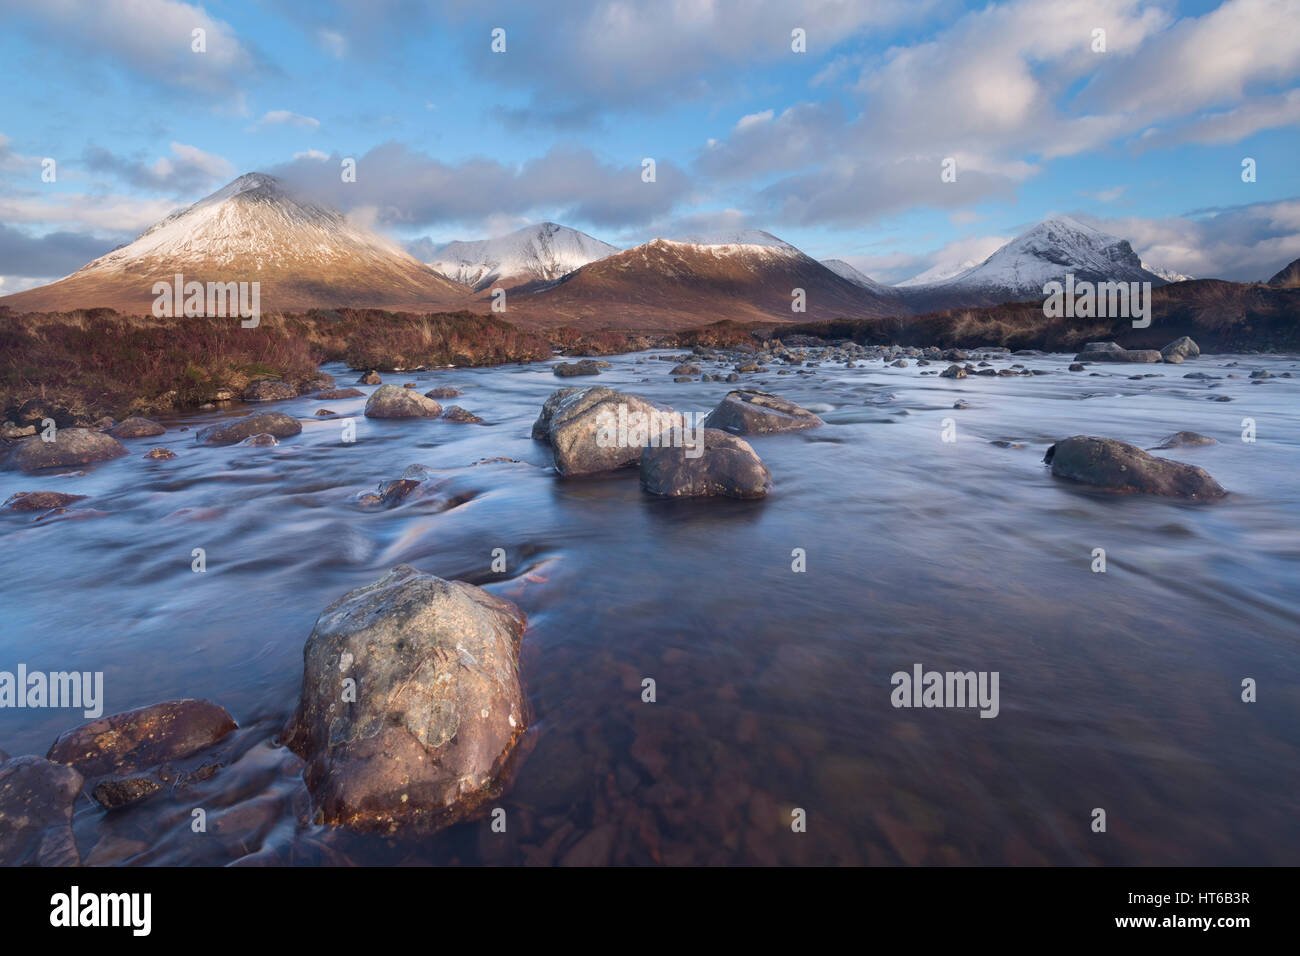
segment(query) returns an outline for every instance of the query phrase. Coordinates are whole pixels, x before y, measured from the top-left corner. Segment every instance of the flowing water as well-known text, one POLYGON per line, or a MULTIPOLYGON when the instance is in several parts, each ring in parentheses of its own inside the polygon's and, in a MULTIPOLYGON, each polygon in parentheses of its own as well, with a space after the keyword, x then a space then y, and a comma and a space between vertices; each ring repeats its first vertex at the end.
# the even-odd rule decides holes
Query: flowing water
MULTIPOLYGON (((775 478, 766 501, 662 501, 642 493, 634 471, 600 479, 559 480, 529 430, 542 402, 556 387, 597 382, 704 413, 733 385, 671 382, 669 362, 620 355, 599 379, 558 380, 544 364, 387 375, 388 382, 459 386, 484 425, 363 419, 364 399, 266 404, 304 420, 304 432, 272 448, 195 446, 195 430, 248 407, 174 417, 165 436, 128 442, 132 456, 64 476, 3 474, 0 492, 46 489, 92 495, 61 516, 0 515, 0 576, 5 590, 0 669, 104 671, 106 714, 177 697, 207 697, 229 708, 242 728, 217 748, 222 768, 209 778, 111 815, 80 799, 74 829, 89 863, 400 863, 1295 864, 1300 846, 1300 673, 1296 652, 1300 607, 1300 442, 1294 357, 1206 356, 1182 366, 1099 366, 1098 375, 1066 372, 1067 355, 1006 359, 1053 373, 1035 377, 942 379, 919 367, 821 365, 808 373, 744 377, 820 413, 825 428, 750 439, 775 478), (298 697, 304 642, 327 604, 401 562, 514 599, 529 616, 520 659, 535 726, 500 806, 508 812, 505 834, 480 819, 425 838, 359 836, 313 825, 296 758, 273 742, 298 697), (1147 447, 1184 428, 1218 438, 1220 444, 1158 452, 1206 467, 1232 494, 1212 505, 1105 495, 1052 478, 1040 459, 1050 441, 1073 434, 1108 435, 1147 447), (904 709, 891 706, 891 675, 913 669, 999 672, 1000 713, 984 720, 976 709, 904 709), (359 507, 356 495, 418 463, 436 469, 442 493, 380 512, 359 507), (156 444, 178 452, 172 462, 141 459, 156 444), (343 444, 339 417, 357 421, 357 442, 343 444), (1258 703, 1241 701, 1243 678, 1257 681, 1258 703), (207 811, 208 833, 191 831, 194 807, 207 811), (506 550, 508 572, 491 571, 493 549, 506 550), (641 702, 644 677, 656 681, 657 702, 641 702), (1254 419, 1258 441, 1242 442, 1242 419, 1254 419), (1094 807, 1106 810, 1106 832, 1092 832, 1094 807), (1258 385, 1246 376, 1260 367, 1279 376, 1258 385), (206 551, 206 572, 191 570, 194 548, 206 551), (1105 548, 1106 572, 1093 572, 1094 548, 1105 548), (806 833, 792 830, 794 810, 806 813, 806 833), (1185 380, 1194 369, 1221 379, 1185 380)), ((55 737, 83 720, 77 710, 0 710, 0 749, 44 754, 55 737)), ((346 386, 356 373, 326 365, 346 386)))

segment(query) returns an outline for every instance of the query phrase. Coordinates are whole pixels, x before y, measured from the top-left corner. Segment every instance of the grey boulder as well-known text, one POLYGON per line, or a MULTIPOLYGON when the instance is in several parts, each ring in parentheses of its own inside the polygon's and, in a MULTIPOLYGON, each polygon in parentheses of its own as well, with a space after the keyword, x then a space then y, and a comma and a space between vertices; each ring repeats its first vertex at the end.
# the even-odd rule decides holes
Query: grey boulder
POLYGON ((437 402, 420 394, 414 390, 392 385, 381 385, 368 399, 365 406, 364 415, 369 418, 432 418, 441 414, 442 408, 437 402))
POLYGON ((772 394, 754 390, 735 390, 729 392, 705 420, 704 427, 720 429, 737 434, 760 434, 785 432, 817 427, 825 424, 818 416, 788 400, 772 394))
POLYGON ((266 434, 278 439, 292 436, 301 433, 303 427, 296 419, 279 412, 264 412, 234 419, 200 430, 196 435, 196 439, 200 444, 221 446, 235 444, 254 436, 266 434))
POLYGON ((48 442, 39 434, 20 443, 10 457, 9 466, 24 471, 32 471, 48 468, 87 464, 109 460, 127 455, 128 451, 117 439, 107 434, 84 428, 57 428, 52 441, 48 442))
POLYGON ((1044 458, 1055 476, 1103 488, 1114 492, 1153 494, 1199 500, 1210 500, 1223 497, 1227 492, 1202 468, 1153 456, 1138 447, 1113 439, 1074 435, 1049 447, 1044 458))
POLYGON ((772 487, 771 473, 746 441, 721 430, 704 428, 697 435, 690 430, 675 429, 667 434, 669 440, 658 447, 646 448, 641 457, 640 480, 642 488, 650 493, 667 497, 691 497, 722 496, 744 499, 765 497, 772 487), (702 442, 703 449, 685 447, 690 439, 702 442))

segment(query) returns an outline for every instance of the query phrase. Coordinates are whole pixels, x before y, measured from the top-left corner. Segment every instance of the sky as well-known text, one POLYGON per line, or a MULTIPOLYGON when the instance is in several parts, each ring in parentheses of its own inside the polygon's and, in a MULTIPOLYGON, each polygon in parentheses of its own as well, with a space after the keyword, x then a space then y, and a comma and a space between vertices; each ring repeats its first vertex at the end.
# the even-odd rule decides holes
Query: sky
POLYGON ((247 171, 269 172, 427 258, 441 242, 497 236, 532 222, 555 220, 622 247, 651 239, 766 229, 819 259, 843 258, 877 280, 891 283, 975 264, 1043 217, 1067 214, 1129 240, 1147 264, 1198 277, 1265 280, 1300 252, 1300 0, 1007 2, 776 0, 428 0, 212 0, 0 0, 0 295, 60 278, 247 171), (341 175, 347 159, 356 161, 355 183, 341 175))

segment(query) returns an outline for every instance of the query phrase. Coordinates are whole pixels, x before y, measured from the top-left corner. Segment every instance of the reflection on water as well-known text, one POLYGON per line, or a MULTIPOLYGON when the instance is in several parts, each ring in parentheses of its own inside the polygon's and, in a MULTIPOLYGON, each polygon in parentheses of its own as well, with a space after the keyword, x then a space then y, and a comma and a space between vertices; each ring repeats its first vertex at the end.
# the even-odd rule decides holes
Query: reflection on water
MULTIPOLYGON (((207 697, 229 708, 242 727, 218 748, 223 769, 209 779, 110 816, 83 799, 75 822, 81 853, 93 863, 974 863, 1293 864, 1300 844, 1297 625, 1300 621, 1298 378, 1251 384, 1249 369, 1300 369, 1296 360, 1215 355, 1135 382, 1128 368, 1068 374, 1068 356, 1016 359, 1051 376, 946 380, 910 369, 823 364, 812 374, 745 378, 820 411, 826 428, 751 441, 775 476, 767 501, 665 502, 642 494, 634 475, 560 482, 528 432, 543 399, 563 382, 542 366, 397 374, 389 381, 462 386, 460 403, 489 424, 364 420, 362 399, 274 403, 304 421, 304 433, 273 448, 196 448, 192 433, 225 413, 199 412, 168 421, 168 435, 129 443, 133 455, 70 477, 3 475, 0 492, 45 489, 88 494, 97 516, 2 516, 0 576, 6 584, 0 667, 104 671, 107 714, 175 697, 207 697), (326 604, 402 562, 511 597, 530 615, 521 666, 537 724, 506 796, 507 833, 475 821, 420 840, 361 837, 310 826, 297 758, 270 743, 297 699, 304 642, 326 604), (1040 460, 1047 443, 1070 434, 1106 434, 1148 447, 1184 428, 1217 437, 1221 444, 1161 453, 1206 467, 1233 495, 1214 506, 1107 496, 1052 480, 1040 460), (926 669, 1000 672, 1001 715, 988 721, 972 710, 901 710, 890 706, 890 675, 920 662, 926 669), (357 506, 354 496, 418 463, 437 470, 441 494, 377 513, 357 506), (207 808, 209 835, 191 833, 190 810, 207 808), (357 421, 357 443, 341 444, 339 417, 357 421), (1240 702, 1242 678, 1258 680, 1259 703, 1240 702), (173 462, 140 458, 157 443, 177 451, 173 462), (658 702, 641 703, 642 678, 656 679, 658 702), (791 809, 807 811, 807 833, 791 833, 791 809), (1242 418, 1255 419, 1259 442, 1240 441, 1242 418), (1095 807, 1107 810, 1107 833, 1089 831, 1095 807), (1105 548, 1108 572, 1091 573, 1093 548, 1105 548), (207 573, 191 572, 192 549, 206 549, 207 573), (490 571, 496 547, 507 550, 509 572, 490 571), (957 442, 940 441, 943 419, 955 420, 957 442), (1241 379, 1184 380, 1188 369, 1241 379), (791 571, 795 548, 806 551, 807 572, 791 571)), ((668 363, 624 355, 596 381, 705 413, 730 386, 671 382, 668 363)), ((80 716, 69 711, 0 710, 0 749, 41 753, 80 716)), ((356 373, 326 366, 346 385, 356 373)))

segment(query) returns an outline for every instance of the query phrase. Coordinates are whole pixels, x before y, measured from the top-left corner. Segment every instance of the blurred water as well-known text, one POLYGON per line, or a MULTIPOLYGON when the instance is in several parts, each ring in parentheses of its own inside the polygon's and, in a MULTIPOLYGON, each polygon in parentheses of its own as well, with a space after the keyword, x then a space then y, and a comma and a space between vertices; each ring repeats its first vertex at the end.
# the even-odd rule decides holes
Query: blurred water
MULTIPOLYGON (((940 379, 930 369, 822 364, 812 375, 763 373, 745 379, 820 412, 825 428, 751 440, 775 478, 766 501, 665 502, 641 493, 634 472, 590 480, 558 480, 528 431, 542 402, 556 387, 597 382, 705 413, 732 385, 671 382, 671 363, 620 355, 599 379, 558 380, 545 365, 387 375, 386 381, 463 387, 460 403, 488 424, 365 420, 362 399, 271 403, 304 421, 304 433, 273 448, 198 448, 193 431, 239 409, 175 417, 164 437, 128 442, 132 455, 67 477, 0 475, 0 492, 60 490, 93 496, 61 517, 0 517, 0 579, 5 583, 0 668, 104 671, 107 714, 175 697, 207 697, 228 707, 243 728, 220 748, 225 767, 208 781, 109 816, 84 799, 75 819, 81 852, 93 862, 466 863, 850 863, 1283 864, 1297 861, 1300 572, 1297 410, 1300 378, 1251 383, 1249 370, 1300 370, 1294 357, 1210 356, 1179 366, 1100 367, 1100 375, 1066 372, 1069 356, 1006 359, 1053 372, 1036 377, 940 379), (502 835, 480 820, 422 839, 361 837, 310 826, 296 758, 270 743, 298 697, 302 646, 323 607, 398 563, 480 584, 517 602, 529 616, 521 667, 536 721, 526 756, 501 801, 510 825, 502 835), (1218 445, 1158 452, 1206 467, 1232 494, 1212 505, 1100 494, 1052 478, 1040 461, 1049 442, 1073 434, 1109 435, 1147 447, 1184 428, 1218 438, 1218 445), (912 668, 1000 672, 1001 713, 892 708, 890 674, 912 668), (357 507, 353 497, 417 463, 435 468, 446 494, 377 513, 357 507), (342 444, 338 420, 313 417, 321 406, 357 421, 357 443, 342 444), (188 826, 195 805, 220 824, 201 837, 188 826), (1258 680, 1259 703, 1240 702, 1242 678, 1258 680), (177 451, 173 462, 141 459, 155 444, 177 451), (658 703, 641 703, 641 678, 657 680, 658 703), (1089 831, 1095 807, 1107 810, 1107 833, 1089 831), (791 832, 791 809, 807 811, 807 833, 791 832), (191 572, 192 549, 206 549, 207 573, 191 572), (1240 441, 1244 417, 1256 420, 1258 442, 1240 441), (508 573, 490 571, 496 547, 507 550, 508 573), (791 572, 793 548, 806 550, 807 572, 791 572), (1106 574, 1089 570, 1096 547, 1107 552, 1106 574), (955 421, 957 441, 941 441, 943 419, 955 421), (1210 382, 1183 379, 1192 370, 1226 377, 1210 382)), ((43 754, 57 734, 82 721, 74 711, 0 710, 0 749, 43 754)), ((325 366, 345 386, 357 374, 325 366)))

